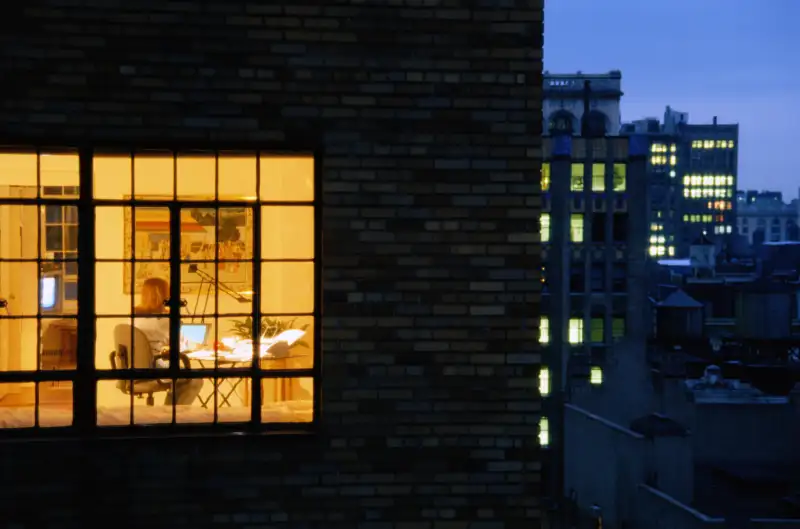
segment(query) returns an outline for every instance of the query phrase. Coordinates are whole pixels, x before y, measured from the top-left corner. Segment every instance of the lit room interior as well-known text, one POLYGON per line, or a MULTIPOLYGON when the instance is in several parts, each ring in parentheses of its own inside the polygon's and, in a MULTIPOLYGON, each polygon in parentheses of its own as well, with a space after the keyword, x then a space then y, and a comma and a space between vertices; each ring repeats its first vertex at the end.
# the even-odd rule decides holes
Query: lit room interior
POLYGON ((32 374, 29 382, 0 381, 0 428, 57 427, 73 424, 73 382, 63 372, 75 372, 78 357, 93 356, 98 375, 96 383, 97 425, 105 427, 183 423, 241 423, 250 421, 254 403, 252 369, 256 360, 264 376, 260 383, 262 423, 296 423, 312 421, 316 298, 314 170, 313 157, 247 153, 176 153, 166 152, 96 153, 92 157, 94 233, 89 235, 94 249, 94 314, 79 313, 79 155, 75 152, 45 152, 4 151, 0 153, 0 372, 32 374), (92 318, 95 326, 94 351, 79 351, 78 318, 92 318), (151 378, 134 370, 168 369, 177 357, 178 371, 193 371, 192 378, 151 378), (180 303, 170 303, 171 280, 179 277, 180 303), (259 300, 261 323, 254 326, 254 299, 259 300), (171 355, 170 343, 179 343, 180 353, 171 355), (48 380, 48 372, 59 372, 58 380, 48 380), (269 371, 281 371, 281 378, 270 378, 269 371))

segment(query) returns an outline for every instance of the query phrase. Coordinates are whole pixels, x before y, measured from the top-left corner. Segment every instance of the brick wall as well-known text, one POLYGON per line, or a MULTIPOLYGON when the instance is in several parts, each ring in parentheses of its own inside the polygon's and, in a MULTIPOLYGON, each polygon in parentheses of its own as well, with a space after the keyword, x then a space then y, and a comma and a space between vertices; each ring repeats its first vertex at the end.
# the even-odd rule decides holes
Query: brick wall
POLYGON ((293 147, 294 137, 312 138, 320 146, 324 211, 323 432, 303 439, 285 436, 9 442, 1 447, 0 527, 84 527, 99 521, 110 527, 277 527, 469 529, 531 528, 538 518, 540 455, 536 444, 539 398, 536 389, 539 286, 538 236, 542 45, 542 0, 294 0, 283 5, 267 1, 29 0, 6 7, 0 25, 0 135, 6 140, 39 138, 62 144, 85 139, 261 141, 293 147))

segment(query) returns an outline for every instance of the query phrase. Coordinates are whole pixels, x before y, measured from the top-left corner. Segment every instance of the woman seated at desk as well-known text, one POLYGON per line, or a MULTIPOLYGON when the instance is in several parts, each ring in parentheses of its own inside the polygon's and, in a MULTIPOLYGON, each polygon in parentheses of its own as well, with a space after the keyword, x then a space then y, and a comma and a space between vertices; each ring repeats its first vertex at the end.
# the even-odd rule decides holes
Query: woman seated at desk
MULTIPOLYGON (((135 327, 141 330, 147 336, 152 350, 156 356, 155 367, 160 368, 169 368, 168 360, 162 358, 158 355, 164 348, 169 346, 169 334, 170 326, 164 301, 169 297, 169 285, 167 281, 161 278, 149 278, 144 281, 141 292, 140 304, 136 306, 134 311, 136 315, 164 315, 164 317, 154 318, 134 318, 135 327)), ((179 405, 191 405, 198 396, 203 386, 203 379, 181 379, 176 381, 174 392, 176 394, 175 403, 179 405)), ((164 405, 171 405, 173 401, 173 392, 169 391, 164 405)))

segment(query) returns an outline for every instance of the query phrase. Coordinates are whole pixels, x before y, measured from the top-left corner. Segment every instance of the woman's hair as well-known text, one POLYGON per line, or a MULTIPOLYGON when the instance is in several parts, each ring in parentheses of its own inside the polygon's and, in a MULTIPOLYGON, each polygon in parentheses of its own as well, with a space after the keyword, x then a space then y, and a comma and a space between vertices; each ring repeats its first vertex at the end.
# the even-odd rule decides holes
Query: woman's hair
POLYGON ((157 314, 166 312, 164 302, 169 296, 169 285, 167 281, 161 278, 152 277, 145 280, 142 286, 139 305, 135 307, 135 313, 140 314, 157 314))

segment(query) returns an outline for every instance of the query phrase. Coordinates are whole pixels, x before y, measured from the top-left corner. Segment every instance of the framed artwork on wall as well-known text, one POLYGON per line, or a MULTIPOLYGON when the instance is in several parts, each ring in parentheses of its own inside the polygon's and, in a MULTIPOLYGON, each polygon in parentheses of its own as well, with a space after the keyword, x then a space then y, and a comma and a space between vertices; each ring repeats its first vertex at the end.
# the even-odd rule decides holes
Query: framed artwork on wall
MULTIPOLYGON (((232 288, 251 289, 252 264, 253 212, 251 207, 215 208, 192 208, 180 209, 180 228, 181 292, 187 294, 198 293, 202 282, 200 275, 192 272, 190 268, 200 270, 213 277, 218 272, 217 280, 232 288)), ((124 268, 124 294, 139 293, 144 281, 150 277, 160 277, 168 279, 170 275, 170 210, 165 207, 137 207, 124 209, 124 241, 126 258, 135 260, 135 280, 132 276, 131 261, 126 262, 124 268)))

